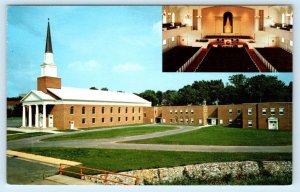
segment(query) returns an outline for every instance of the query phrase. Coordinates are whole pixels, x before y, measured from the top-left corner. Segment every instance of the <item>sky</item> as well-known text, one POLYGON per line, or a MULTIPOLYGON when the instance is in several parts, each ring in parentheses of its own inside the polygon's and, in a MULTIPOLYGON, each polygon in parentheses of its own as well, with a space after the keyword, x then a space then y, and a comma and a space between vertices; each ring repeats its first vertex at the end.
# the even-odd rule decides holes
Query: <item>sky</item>
MULTIPOLYGON (((54 60, 57 65, 58 76, 62 79, 62 86, 67 87, 89 88, 93 86, 100 89, 106 86, 109 90, 139 93, 148 89, 165 91, 170 90, 177 90, 188 84, 201 80, 222 79, 224 83, 228 83, 228 77, 235 73, 162 73, 162 47, 161 16, 161 6, 8 6, 6 63, 7 81, 7 97, 13 97, 36 89, 36 80, 40 75, 40 66, 43 62, 48 17, 50 18, 51 34, 54 60)), ((270 75, 274 75, 287 84, 293 79, 291 73, 278 73, 270 75)), ((258 73, 243 73, 248 77, 256 75, 258 73)))

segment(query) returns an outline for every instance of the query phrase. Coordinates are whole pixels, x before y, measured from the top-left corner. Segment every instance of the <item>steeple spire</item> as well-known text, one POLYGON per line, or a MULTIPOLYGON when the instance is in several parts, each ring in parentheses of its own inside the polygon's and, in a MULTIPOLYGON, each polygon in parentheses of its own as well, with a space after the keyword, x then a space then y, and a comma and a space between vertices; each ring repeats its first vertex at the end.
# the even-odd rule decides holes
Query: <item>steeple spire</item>
POLYGON ((47 33, 46 42, 45 53, 53 53, 52 48, 51 38, 50 27, 50 22, 48 17, 48 22, 47 33))

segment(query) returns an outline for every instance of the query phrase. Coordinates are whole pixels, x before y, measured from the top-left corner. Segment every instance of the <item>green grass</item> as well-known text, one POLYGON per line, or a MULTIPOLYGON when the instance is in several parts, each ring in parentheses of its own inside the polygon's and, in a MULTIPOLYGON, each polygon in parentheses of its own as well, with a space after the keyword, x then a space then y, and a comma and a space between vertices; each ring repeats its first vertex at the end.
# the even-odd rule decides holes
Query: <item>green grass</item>
POLYGON ((15 134, 22 133, 24 132, 16 131, 7 130, 7 134, 15 134))
POLYGON ((52 134, 50 133, 39 132, 36 132, 32 133, 27 133, 21 134, 7 135, 7 141, 16 140, 20 139, 33 137, 45 135, 52 134))
POLYGON ((21 117, 7 117, 7 120, 21 120, 23 118, 21 117))
POLYGON ((78 128, 78 129, 86 131, 88 130, 103 129, 107 128, 122 127, 131 127, 143 125, 148 125, 146 124, 141 123, 139 124, 134 124, 122 125, 108 126, 97 127, 83 128, 78 128))
POLYGON ((129 143, 159 144, 168 144, 191 145, 222 145, 226 146, 230 145, 237 146, 267 146, 288 145, 292 145, 292 132, 288 131, 275 131, 251 129, 234 128, 219 126, 214 126, 212 127, 208 127, 184 133, 156 138, 141 140, 129 141, 129 143))
POLYGON ((43 140, 46 141, 56 141, 65 140, 84 139, 92 139, 107 138, 111 138, 129 136, 139 135, 156 132, 162 132, 164 131, 177 129, 178 128, 167 126, 143 126, 141 127, 132 127, 116 129, 104 131, 86 132, 83 133, 81 132, 77 134, 65 135, 53 137, 45 139, 43 140))
POLYGON ((292 153, 245 153, 207 152, 189 152, 167 151, 134 150, 108 149, 77 148, 50 147, 42 148, 44 147, 38 148, 35 147, 31 148, 25 148, 17 150, 40 155, 58 158, 75 161, 83 163, 83 166, 112 171, 123 171, 141 169, 163 167, 170 167, 200 163, 217 162, 237 161, 254 160, 252 161, 275 160, 292 160, 292 153))

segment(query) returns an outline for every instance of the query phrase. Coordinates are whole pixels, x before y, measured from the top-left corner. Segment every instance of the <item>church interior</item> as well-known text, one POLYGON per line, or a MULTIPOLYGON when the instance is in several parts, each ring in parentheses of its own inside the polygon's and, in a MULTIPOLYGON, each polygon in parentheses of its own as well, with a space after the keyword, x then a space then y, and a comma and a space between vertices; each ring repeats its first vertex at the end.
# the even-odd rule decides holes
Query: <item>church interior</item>
POLYGON ((293 42, 293 7, 289 5, 285 6, 235 6, 231 5, 225 6, 181 6, 170 5, 162 7, 162 35, 163 39, 162 44, 163 53, 162 71, 165 72, 292 72, 293 42))

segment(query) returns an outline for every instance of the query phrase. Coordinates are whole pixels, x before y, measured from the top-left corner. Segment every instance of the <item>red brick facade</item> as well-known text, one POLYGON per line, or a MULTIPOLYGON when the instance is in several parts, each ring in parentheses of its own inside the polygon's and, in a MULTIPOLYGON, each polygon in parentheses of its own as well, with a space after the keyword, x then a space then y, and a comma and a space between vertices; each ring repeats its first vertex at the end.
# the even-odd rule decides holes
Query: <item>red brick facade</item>
POLYGON ((42 77, 38 77, 37 80, 37 90, 39 91, 43 91, 44 93, 48 93, 47 88, 55 88, 60 89, 61 87, 61 78, 56 77, 52 77, 44 76, 42 77))

